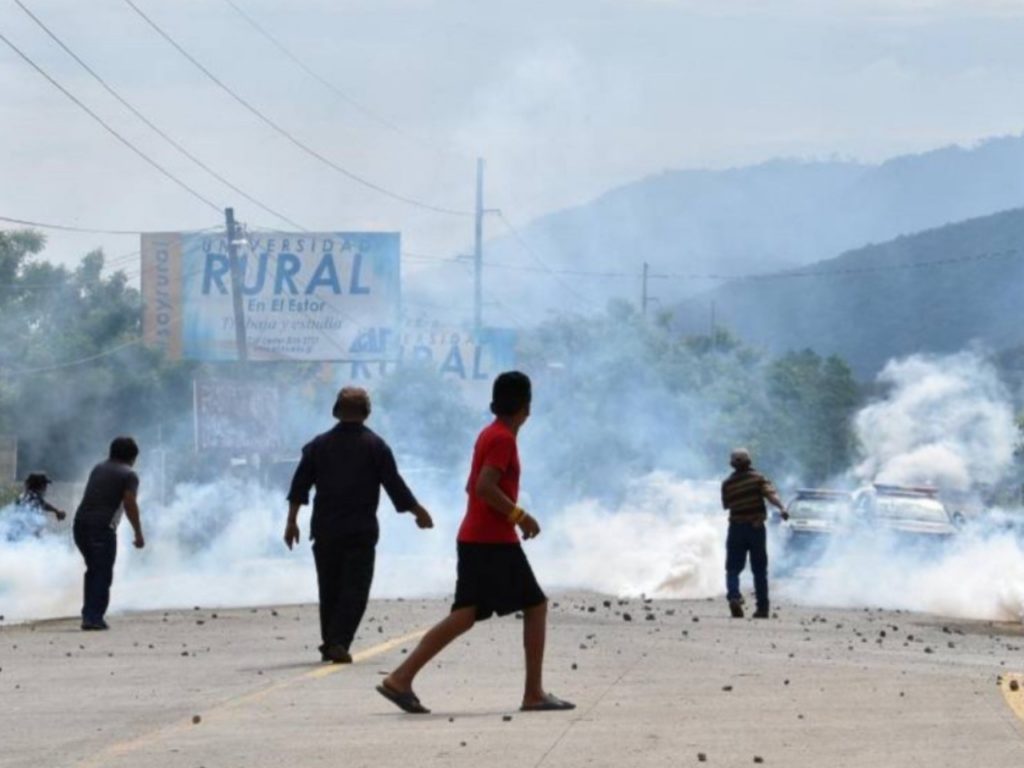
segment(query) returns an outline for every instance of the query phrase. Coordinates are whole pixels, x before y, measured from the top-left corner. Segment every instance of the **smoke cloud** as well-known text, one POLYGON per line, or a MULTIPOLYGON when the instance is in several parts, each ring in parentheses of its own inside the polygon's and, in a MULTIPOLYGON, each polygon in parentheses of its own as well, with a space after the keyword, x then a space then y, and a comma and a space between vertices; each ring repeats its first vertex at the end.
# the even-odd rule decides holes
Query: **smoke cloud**
POLYGON ((856 417, 855 427, 866 458, 854 471, 858 480, 900 484, 930 484, 949 488, 966 489, 996 482, 1004 476, 1012 461, 1017 437, 1010 397, 993 366, 976 352, 966 352, 948 357, 917 356, 889 362, 878 376, 878 383, 890 391, 886 398, 863 409, 856 417))
MULTIPOLYGON (((551 476, 537 471, 531 486, 531 467, 545 462, 545 447, 533 442, 524 449, 524 505, 538 514, 545 534, 525 546, 541 582, 548 590, 585 589, 622 597, 702 598, 723 596, 726 517, 719 504, 719 477, 685 476, 679 468, 664 466, 623 482, 620 493, 578 497, 548 509, 545 502, 565 496, 549 487, 551 476)), ((307 541, 289 552, 281 541, 286 505, 282 488, 269 489, 243 477, 228 477, 213 483, 176 485, 164 507, 156 504, 143 476, 142 501, 148 548, 131 550, 129 532, 122 529, 113 600, 116 610, 309 602, 316 599, 315 572, 307 541)), ((777 540, 771 546, 775 594, 809 605, 895 607, 959 617, 1024 620, 1024 540, 1004 523, 1019 519, 1020 509, 975 517, 954 543, 933 553, 905 547, 879 533, 835 535, 823 558, 811 566, 790 561, 777 540)), ((993 368, 974 352, 939 358, 916 357, 890 363, 879 379, 885 395, 858 412, 855 422, 864 457, 841 480, 942 483, 961 490, 1000 480, 1011 465, 1014 437, 1012 402, 993 368)), ((445 597, 453 590, 455 578, 455 536, 465 508, 464 475, 471 445, 465 444, 460 459, 441 469, 399 452, 400 464, 413 490, 434 514, 436 529, 420 532, 409 516, 395 514, 384 499, 380 513, 382 532, 374 591, 376 597, 445 597)), ((80 604, 82 564, 68 537, 53 533, 6 544, 0 567, 0 612, 12 620, 76 614, 80 604)), ((301 518, 303 534, 308 534, 308 513, 301 518)), ((655 418, 640 407, 636 418, 655 418)), ((310 425, 310 435, 327 425, 310 425)))

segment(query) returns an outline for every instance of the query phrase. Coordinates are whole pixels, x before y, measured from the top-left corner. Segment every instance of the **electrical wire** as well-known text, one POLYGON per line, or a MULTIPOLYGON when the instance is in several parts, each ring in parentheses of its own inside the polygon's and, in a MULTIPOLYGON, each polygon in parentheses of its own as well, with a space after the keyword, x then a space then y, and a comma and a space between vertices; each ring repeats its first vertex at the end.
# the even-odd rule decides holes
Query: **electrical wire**
MULTIPOLYGON (((11 223, 34 228, 80 233, 125 236, 140 236, 148 232, 141 230, 107 229, 97 228, 88 228, 69 225, 49 223, 4 216, 0 216, 0 221, 11 223)), ((186 234, 207 232, 218 228, 220 225, 199 229, 188 229, 172 230, 186 234)))
POLYGON ((127 100, 81 58, 20 0, 13 1, 59 46, 104 88, 108 93, 171 146, 211 176, 242 197, 266 212, 294 227, 304 231, 306 229, 286 216, 271 208, 224 177, 192 153, 169 135, 127 100))
POLYGON ((299 149, 350 180, 390 198, 424 210, 455 216, 474 216, 473 212, 432 205, 392 191, 374 183, 334 162, 293 135, 233 90, 215 75, 137 6, 133 0, 123 0, 127 5, 170 45, 234 100, 262 122, 299 149))
POLYGON ((6 370, 0 371, 0 376, 18 377, 62 370, 78 366, 113 355, 127 348, 135 346, 143 342, 143 338, 139 337, 99 353, 75 360, 49 366, 27 369, 6 370))
POLYGON ((96 113, 76 97, 43 69, 4 35, 0 32, 0 39, 30 66, 91 117, 119 141, 149 165, 191 195, 208 206, 219 212, 222 208, 177 177, 137 147, 106 122, 96 113))
POLYGON ((311 67, 232 0, 222 0, 225 4, 232 8, 241 18, 259 34, 267 40, 282 54, 307 75, 344 102, 366 117, 387 128, 408 141, 428 149, 432 152, 466 161, 471 160, 466 156, 434 144, 405 130, 393 121, 369 108, 352 97, 311 67))
POLYGON ((576 297, 591 306, 596 306, 594 300, 580 293, 571 285, 560 277, 529 244, 512 224, 508 221, 503 212, 497 209, 496 213, 499 219, 504 225, 523 249, 540 265, 542 269, 561 285, 568 294, 576 297))

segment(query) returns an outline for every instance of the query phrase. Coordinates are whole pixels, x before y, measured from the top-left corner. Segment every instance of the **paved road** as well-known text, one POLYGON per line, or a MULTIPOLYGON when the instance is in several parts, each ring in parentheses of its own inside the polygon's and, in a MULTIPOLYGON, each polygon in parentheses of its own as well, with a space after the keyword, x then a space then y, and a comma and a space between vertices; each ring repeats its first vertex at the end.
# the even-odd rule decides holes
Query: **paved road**
POLYGON ((176 611, 115 616, 108 633, 82 633, 71 619, 0 628, 0 767, 258 768, 264 766, 569 766, 755 765, 800 766, 973 766, 1018 768, 1024 761, 1024 628, 1019 625, 954 622, 936 617, 891 612, 818 610, 781 605, 775 621, 730 620, 722 602, 614 600, 593 594, 554 598, 546 687, 580 706, 572 713, 522 714, 517 711, 521 690, 520 622, 512 618, 483 623, 422 674, 417 691, 434 715, 404 716, 374 692, 374 686, 421 632, 447 610, 440 601, 384 601, 372 603, 351 667, 317 664, 316 614, 313 606, 176 611))

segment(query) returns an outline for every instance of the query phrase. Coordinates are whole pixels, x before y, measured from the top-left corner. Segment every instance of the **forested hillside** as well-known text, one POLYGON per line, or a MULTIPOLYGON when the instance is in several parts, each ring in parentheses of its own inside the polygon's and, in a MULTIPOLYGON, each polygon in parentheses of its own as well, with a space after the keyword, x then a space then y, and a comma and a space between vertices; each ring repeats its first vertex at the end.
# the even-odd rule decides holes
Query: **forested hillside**
POLYGON ((920 352, 954 352, 976 342, 997 351, 1024 343, 1024 325, 1020 300, 1024 289, 1024 211, 1012 211, 950 225, 874 246, 860 248, 801 269, 764 278, 733 281, 673 309, 673 326, 685 333, 707 328, 712 317, 749 342, 776 353, 810 348, 823 355, 837 354, 845 359, 860 377, 872 377, 889 358, 920 352))

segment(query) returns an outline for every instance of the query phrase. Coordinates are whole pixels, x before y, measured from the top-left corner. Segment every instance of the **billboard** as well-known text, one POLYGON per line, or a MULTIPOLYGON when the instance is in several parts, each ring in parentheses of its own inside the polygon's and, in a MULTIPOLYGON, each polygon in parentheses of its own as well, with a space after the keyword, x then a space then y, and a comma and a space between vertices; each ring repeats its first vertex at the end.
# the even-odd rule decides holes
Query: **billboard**
POLYGON ((472 404, 483 406, 490 402, 492 382, 497 373, 515 368, 515 350, 517 338, 515 330, 500 328, 483 328, 477 331, 440 322, 421 315, 417 317, 407 317, 395 339, 395 360, 377 363, 354 361, 347 366, 348 381, 354 384, 370 384, 386 376, 398 366, 410 362, 430 365, 445 378, 460 388, 465 399, 472 404))
POLYGON ((233 451, 266 453, 281 449, 282 422, 280 393, 276 385, 199 379, 194 382, 194 403, 196 447, 198 451, 233 451))
MULTIPOLYGON (((400 294, 400 239, 398 233, 307 233, 253 232, 237 245, 242 275, 243 313, 250 361, 377 361, 393 359, 397 355, 393 329, 398 325, 400 294)), ((162 348, 174 359, 225 361, 237 359, 230 261, 224 233, 149 233, 142 235, 142 289, 144 304, 144 335, 146 342, 162 348)))

